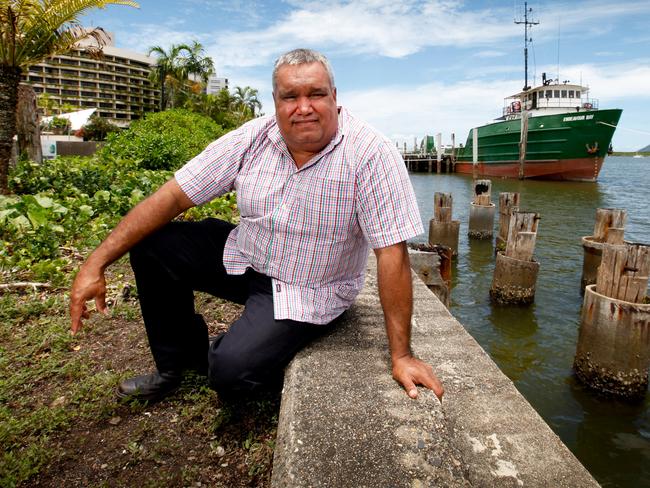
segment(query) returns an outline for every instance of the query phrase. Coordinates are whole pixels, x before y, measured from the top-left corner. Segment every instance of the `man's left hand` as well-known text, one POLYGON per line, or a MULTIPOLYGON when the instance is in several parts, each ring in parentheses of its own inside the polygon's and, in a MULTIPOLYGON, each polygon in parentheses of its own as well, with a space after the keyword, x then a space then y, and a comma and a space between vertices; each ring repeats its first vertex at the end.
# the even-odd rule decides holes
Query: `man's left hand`
POLYGON ((444 389, 441 382, 434 373, 432 367, 428 364, 410 355, 393 360, 392 372, 393 378, 403 386, 409 397, 415 399, 418 395, 416 385, 421 385, 433 391, 441 402, 444 393, 444 389))

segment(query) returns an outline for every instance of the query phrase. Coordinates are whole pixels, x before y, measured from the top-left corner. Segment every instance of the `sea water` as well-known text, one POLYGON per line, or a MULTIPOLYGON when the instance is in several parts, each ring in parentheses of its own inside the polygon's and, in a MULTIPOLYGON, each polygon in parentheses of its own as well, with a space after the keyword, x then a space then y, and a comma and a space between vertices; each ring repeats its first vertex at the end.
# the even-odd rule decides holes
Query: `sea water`
MULTIPOLYGON (((489 291, 494 269, 494 241, 480 241, 467 239, 469 207, 472 196, 472 178, 466 175, 442 175, 415 173, 410 175, 417 197, 425 230, 433 214, 433 199, 435 191, 452 193, 453 199, 453 219, 461 222, 458 261, 453 265, 452 300, 450 310, 597 480, 605 487, 650 487, 650 393, 644 402, 634 405, 600 397, 582 387, 573 375, 572 366, 578 334, 582 301, 580 286, 583 257, 581 237, 593 235, 596 208, 624 208, 628 214, 625 235, 626 241, 650 243, 650 158, 608 157, 596 183, 492 179, 492 201, 498 205, 498 192, 520 192, 520 209, 540 213, 535 257, 540 263, 535 303, 529 307, 499 306, 490 304, 489 291)), ((424 234, 413 240, 425 242, 428 236, 424 234)), ((495 238, 498 231, 498 210, 495 220, 495 238)))

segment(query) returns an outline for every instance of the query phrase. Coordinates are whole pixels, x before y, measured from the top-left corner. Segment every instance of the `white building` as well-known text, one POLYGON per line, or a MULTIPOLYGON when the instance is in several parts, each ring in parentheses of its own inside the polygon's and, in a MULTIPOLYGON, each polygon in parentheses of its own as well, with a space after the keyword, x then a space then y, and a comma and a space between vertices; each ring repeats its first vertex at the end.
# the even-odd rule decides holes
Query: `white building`
POLYGON ((206 86, 206 94, 215 94, 224 89, 229 89, 229 82, 228 78, 223 78, 215 76, 217 75, 213 75, 209 77, 208 82, 206 86))

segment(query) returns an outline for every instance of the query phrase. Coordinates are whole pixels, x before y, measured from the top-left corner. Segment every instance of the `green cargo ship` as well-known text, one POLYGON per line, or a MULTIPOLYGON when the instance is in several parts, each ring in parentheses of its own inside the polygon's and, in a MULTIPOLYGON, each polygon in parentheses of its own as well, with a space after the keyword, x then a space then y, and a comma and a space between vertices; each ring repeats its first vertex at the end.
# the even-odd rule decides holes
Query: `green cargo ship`
MULTIPOLYGON (((456 172, 484 176, 562 180, 596 181, 603 163, 611 148, 611 141, 622 112, 620 109, 599 109, 597 100, 588 98, 589 87, 546 79, 546 75, 542 74, 542 85, 531 88, 527 86, 527 43, 524 50, 526 67, 525 83, 522 91, 505 99, 502 115, 492 122, 471 130, 464 147, 459 150, 455 166, 456 172)), ((529 10, 526 5, 526 20, 519 22, 528 25, 537 24, 528 20, 529 10)))

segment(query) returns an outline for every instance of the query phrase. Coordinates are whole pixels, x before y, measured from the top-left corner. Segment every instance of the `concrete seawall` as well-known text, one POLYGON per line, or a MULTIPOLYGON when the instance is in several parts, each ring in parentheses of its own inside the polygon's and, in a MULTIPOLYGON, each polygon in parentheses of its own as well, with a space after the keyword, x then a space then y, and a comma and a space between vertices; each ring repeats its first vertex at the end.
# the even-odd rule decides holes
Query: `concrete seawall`
POLYGON ((339 327, 298 354, 286 371, 272 479, 273 487, 459 487, 464 486, 596 487, 597 483, 474 340, 427 287, 414 276, 414 309, 412 343, 415 354, 432 365, 447 389, 441 405, 431 392, 421 389, 417 400, 411 400, 390 376, 390 364, 382 312, 378 297, 375 260, 371 256, 364 290, 339 327))

